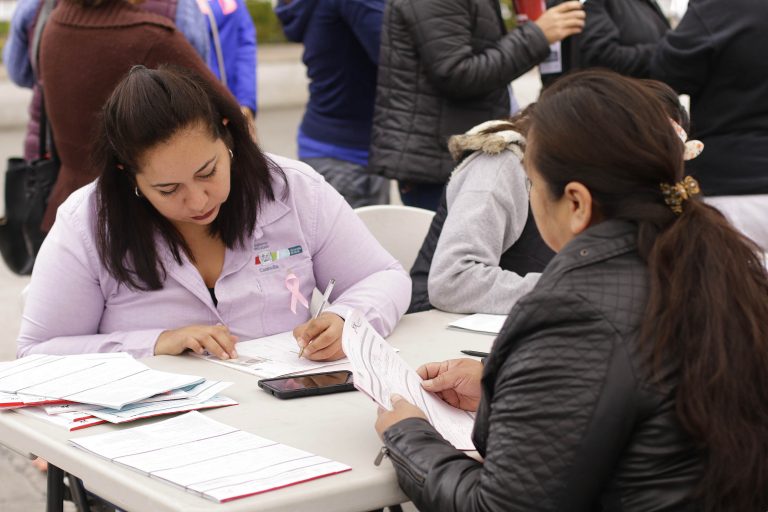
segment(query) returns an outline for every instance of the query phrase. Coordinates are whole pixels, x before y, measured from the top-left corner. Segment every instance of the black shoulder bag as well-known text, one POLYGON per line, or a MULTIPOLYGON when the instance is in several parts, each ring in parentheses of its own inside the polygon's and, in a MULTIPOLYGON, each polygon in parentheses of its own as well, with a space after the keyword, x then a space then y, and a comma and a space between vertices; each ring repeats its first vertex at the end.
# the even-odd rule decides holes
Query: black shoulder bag
MULTIPOLYGON (((39 158, 29 163, 21 158, 9 158, 5 178, 5 202, 6 216, 0 219, 0 251, 5 262, 13 272, 22 275, 27 275, 31 273, 35 258, 46 235, 40 228, 51 191, 58 175, 60 164, 55 148, 51 131, 48 125, 43 95, 41 93, 41 101, 39 158), (50 154, 47 149, 50 136, 50 154)), ((39 45, 43 27, 54 5, 53 0, 45 0, 35 28, 32 50, 35 77, 39 76, 37 71, 39 45)))

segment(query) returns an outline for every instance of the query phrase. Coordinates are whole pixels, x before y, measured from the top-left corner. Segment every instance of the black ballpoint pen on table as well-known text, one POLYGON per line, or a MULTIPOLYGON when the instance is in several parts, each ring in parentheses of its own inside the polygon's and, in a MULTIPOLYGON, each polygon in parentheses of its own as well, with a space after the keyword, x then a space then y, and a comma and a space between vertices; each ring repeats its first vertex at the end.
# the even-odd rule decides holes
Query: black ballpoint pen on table
MULTIPOLYGON (((315 319, 319 317, 325 307, 328 303, 331 292, 332 293, 335 283, 335 279, 330 279, 330 280, 323 295, 323 299, 318 309, 311 319, 315 319)), ((301 358, 306 347, 309 343, 308 341, 306 345, 301 348, 297 357, 301 358)))
POLYGON ((461 354, 462 353, 469 356, 479 357, 483 358, 484 357, 488 357, 490 353, 480 351, 470 350, 461 350, 461 354))

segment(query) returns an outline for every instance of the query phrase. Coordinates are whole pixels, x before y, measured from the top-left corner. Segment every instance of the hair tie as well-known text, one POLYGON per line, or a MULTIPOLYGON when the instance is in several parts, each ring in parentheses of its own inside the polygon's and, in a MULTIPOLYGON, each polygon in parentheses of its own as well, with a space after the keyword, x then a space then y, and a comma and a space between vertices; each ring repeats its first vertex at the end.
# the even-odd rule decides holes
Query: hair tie
POLYGON ((700 194, 700 188, 698 183, 692 176, 686 176, 683 180, 672 185, 664 183, 660 184, 660 186, 665 202, 675 214, 682 214, 682 204, 692 196, 700 194))
POLYGON ((684 129, 675 121, 670 118, 669 120, 678 136, 684 145, 684 160, 686 161, 691 160, 700 155, 704 148, 703 142, 696 140, 688 140, 688 136, 684 129))

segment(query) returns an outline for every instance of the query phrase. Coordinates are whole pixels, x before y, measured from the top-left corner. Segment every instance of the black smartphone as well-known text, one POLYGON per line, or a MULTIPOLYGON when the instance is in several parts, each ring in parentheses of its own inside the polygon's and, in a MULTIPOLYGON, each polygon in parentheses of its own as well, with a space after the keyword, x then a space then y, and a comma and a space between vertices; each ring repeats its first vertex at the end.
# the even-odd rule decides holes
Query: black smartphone
POLYGON ((352 372, 345 370, 291 376, 258 380, 258 386, 280 399, 286 399, 350 391, 355 391, 352 372))

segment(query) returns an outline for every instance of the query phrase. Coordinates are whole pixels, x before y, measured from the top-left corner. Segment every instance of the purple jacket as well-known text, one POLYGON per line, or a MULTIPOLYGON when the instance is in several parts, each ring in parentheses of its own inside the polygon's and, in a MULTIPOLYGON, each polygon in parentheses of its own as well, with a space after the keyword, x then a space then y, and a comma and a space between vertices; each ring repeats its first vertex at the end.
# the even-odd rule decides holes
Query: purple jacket
POLYGON ((285 185, 276 179, 274 202, 265 204, 258 218, 257 225, 245 248, 227 250, 223 270, 214 288, 219 305, 215 306, 198 270, 185 257, 182 265, 176 264, 165 246, 159 252, 169 274, 161 291, 136 291, 118 283, 105 269, 95 247, 95 186, 94 182, 74 192, 58 210, 56 220, 37 257, 27 297, 18 342, 18 357, 34 353, 57 354, 125 351, 137 357, 150 356, 161 331, 196 324, 225 324, 241 341, 287 331, 310 318, 309 312, 299 304, 295 315, 290 309, 291 293, 285 285, 289 271, 298 276, 301 294, 309 299, 316 285, 323 289, 332 277, 337 281, 327 310, 344 316, 349 308, 360 309, 378 332, 387 337, 410 304, 411 280, 397 261, 383 249, 343 198, 306 164, 280 157, 271 157, 287 174, 288 194, 283 198, 285 185))

